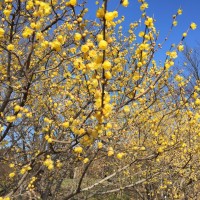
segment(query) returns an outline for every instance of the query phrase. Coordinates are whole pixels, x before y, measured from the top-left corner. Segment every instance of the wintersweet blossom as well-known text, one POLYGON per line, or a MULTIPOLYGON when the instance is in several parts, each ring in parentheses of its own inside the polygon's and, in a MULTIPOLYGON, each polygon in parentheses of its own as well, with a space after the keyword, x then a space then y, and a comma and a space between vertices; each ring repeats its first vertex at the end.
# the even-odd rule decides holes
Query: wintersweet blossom
POLYGON ((101 50, 106 50, 108 45, 108 44, 105 40, 101 40, 99 43, 99 45, 98 45, 101 50))
POLYGON ((0 38, 2 38, 3 37, 5 32, 3 28, 0 28, 0 38))
POLYGON ((80 33, 75 33, 74 37, 75 41, 80 41, 82 37, 80 33))
POLYGON ((125 8, 126 7, 129 5, 129 1, 127 0, 123 0, 122 4, 125 8))
POLYGON ((7 48, 9 51, 13 51, 14 49, 14 45, 13 44, 9 44, 8 46, 7 44, 7 48))
POLYGON ((102 65, 105 70, 110 70, 111 69, 111 65, 110 61, 107 60, 105 61, 104 62, 102 65))
POLYGON ((33 33, 34 32, 31 28, 27 27, 26 26, 23 32, 22 31, 22 36, 25 38, 30 37, 33 33))
POLYGON ((194 30, 198 27, 197 26, 194 22, 192 23, 191 23, 190 27, 193 31, 194 30))

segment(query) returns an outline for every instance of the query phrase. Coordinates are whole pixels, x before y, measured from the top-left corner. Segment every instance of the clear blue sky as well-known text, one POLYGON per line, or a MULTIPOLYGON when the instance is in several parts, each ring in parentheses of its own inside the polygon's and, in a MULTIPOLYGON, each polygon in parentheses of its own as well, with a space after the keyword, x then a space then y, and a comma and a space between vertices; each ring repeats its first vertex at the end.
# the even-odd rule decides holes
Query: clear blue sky
MULTIPOLYGON (((200 40, 200 0, 147 0, 149 7, 147 10, 147 15, 156 19, 156 24, 155 22, 156 29, 160 31, 160 41, 162 41, 166 36, 170 28, 172 20, 172 15, 176 13, 179 8, 183 9, 183 14, 178 17, 178 25, 174 28, 172 33, 168 41, 162 50, 166 51, 172 43, 177 44, 180 40, 182 36, 182 33, 186 31, 189 26, 191 22, 195 22, 197 25, 197 29, 194 31, 190 31, 185 41, 188 44, 192 47, 195 47, 200 40)), ((125 22, 123 25, 124 29, 127 30, 130 23, 135 21, 139 19, 141 15, 139 8, 141 4, 136 0, 129 0, 130 4, 127 8, 121 6, 119 10, 119 14, 125 16, 125 22)), ((95 0, 89 0, 88 6, 89 8, 89 13, 90 17, 94 17, 96 9, 95 0)), ((112 11, 116 6, 120 0, 109 0, 109 11, 112 11)), ((164 51, 162 56, 160 53, 159 57, 162 61, 165 55, 164 51)))

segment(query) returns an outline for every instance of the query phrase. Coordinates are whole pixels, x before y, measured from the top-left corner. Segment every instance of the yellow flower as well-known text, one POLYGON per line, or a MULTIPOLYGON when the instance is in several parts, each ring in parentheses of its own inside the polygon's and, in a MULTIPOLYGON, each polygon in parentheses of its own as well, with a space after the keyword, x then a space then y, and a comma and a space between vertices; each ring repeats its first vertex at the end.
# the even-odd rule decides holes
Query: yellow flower
POLYGON ((193 30, 195 30, 197 27, 198 26, 194 23, 191 23, 190 28, 193 30))
POLYGON ((177 53, 178 52, 174 51, 170 53, 170 57, 173 58, 177 58, 177 53))
POLYGON ((62 44, 57 40, 54 41, 50 43, 51 48, 57 51, 60 51, 62 46, 62 44))
POLYGON ((89 161, 88 157, 87 159, 86 157, 83 161, 84 164, 88 163, 89 161))
POLYGON ((43 164, 48 167, 49 165, 53 165, 53 160, 52 162, 51 158, 47 158, 44 162, 43 164))
POLYGON ((83 20, 82 16, 81 18, 80 16, 77 20, 78 22, 82 22, 83 20))
POLYGON ((106 50, 106 49, 108 45, 108 44, 105 40, 101 40, 99 43, 99 45, 98 45, 101 50, 106 50))
POLYGON ((61 168, 63 165, 60 161, 59 159, 56 164, 56 167, 61 168))
POLYGON ((89 51, 89 49, 88 45, 83 45, 81 46, 81 50, 84 54, 85 53, 89 51))
POLYGON ((178 22, 177 21, 173 21, 173 26, 177 26, 178 22))
POLYGON ((44 38, 42 33, 41 32, 37 32, 36 35, 36 39, 39 40, 43 40, 44 38))
POLYGON ((102 34, 98 34, 97 36, 97 40, 99 43, 102 39, 103 41, 103 35, 102 34))
POLYGON ((38 2, 39 6, 40 4, 39 8, 39 12, 40 16, 48 16, 51 12, 51 5, 50 7, 49 3, 42 2, 38 2))
POLYGON ((68 30, 72 30, 73 25, 66 22, 66 27, 68 30))
POLYGON ((28 10, 32 9, 34 5, 32 1, 28 1, 26 7, 27 11, 28 10))
POLYGON ((25 38, 29 37, 33 34, 33 30, 31 28, 27 27, 25 27, 24 32, 23 30, 22 36, 25 38))
POLYGON ((140 149, 141 151, 145 151, 146 149, 143 145, 140 149))
POLYGON ((117 11, 113 11, 113 14, 115 18, 118 17, 118 12, 117 11))
POLYGON ((102 149, 103 147, 103 143, 102 142, 98 142, 97 147, 98 145, 98 149, 102 149))
POLYGON ((33 21, 30 25, 30 27, 34 29, 36 26, 36 25, 33 21))
POLYGON ((187 35, 187 33, 185 32, 181 35, 184 37, 188 36, 187 35))
POLYGON ((20 171, 20 172, 22 175, 26 173, 26 169, 24 168, 23 167, 20 171))
POLYGON ((140 7, 141 12, 142 11, 146 9, 147 7, 148 9, 148 3, 144 2, 140 7))
POLYGON ((200 99, 197 98, 195 102, 195 105, 200 105, 200 99))
POLYGON ((75 33, 74 37, 75 41, 80 41, 82 37, 80 33, 75 33))
POLYGON ((118 159, 122 159, 124 155, 124 153, 118 153, 117 156, 118 159))
POLYGON ((114 155, 114 151, 112 147, 109 147, 108 150, 108 156, 110 156, 114 155))
POLYGON ((5 32, 4 29, 0 28, 0 38, 3 37, 5 32))
POLYGON ((74 150, 75 153, 82 153, 83 152, 83 148, 79 146, 77 147, 75 147, 74 150))
POLYGON ((143 63, 142 65, 142 62, 138 62, 137 65, 139 68, 142 67, 143 63))
POLYGON ((146 21, 145 19, 145 25, 149 27, 150 28, 152 28, 154 24, 153 23, 153 18, 148 17, 146 21))
POLYGON ((178 9, 178 12, 177 10, 178 15, 181 15, 182 13, 182 9, 178 9))
POLYGON ((47 41, 43 41, 41 44, 41 45, 43 48, 47 48, 49 46, 49 42, 47 41))
POLYGON ((3 12, 7 19, 9 18, 10 14, 12 11, 12 10, 5 9, 3 12))
POLYGON ((50 138, 46 141, 49 143, 52 143, 53 142, 52 138, 50 138))
POLYGON ((36 26, 35 27, 37 30, 41 28, 42 25, 39 20, 37 23, 36 21, 36 26))
POLYGON ((106 103, 104 106, 103 113, 105 117, 108 117, 109 115, 112 111, 112 104, 110 104, 106 103))
POLYGON ((57 38, 57 39, 62 45, 64 43, 64 39, 62 35, 58 35, 57 38))
POLYGON ((122 4, 125 8, 126 7, 129 5, 129 1, 127 0, 123 0, 122 4))
POLYGON ((11 123, 15 121, 16 120, 16 116, 7 116, 6 118, 7 122, 10 122, 11 123))
POLYGON ((68 128, 69 126, 69 122, 65 122, 61 125, 65 128, 68 128))
POLYGON ((157 150, 158 153, 160 153, 164 152, 164 148, 163 147, 159 147, 157 150))
POLYGON ((105 61, 104 62, 102 65, 105 70, 110 70, 111 68, 111 63, 107 60, 105 61))
POLYGON ((106 126, 108 129, 112 128, 112 124, 111 123, 107 123, 106 126))
POLYGON ((111 71, 106 71, 105 74, 105 78, 108 79, 108 80, 112 78, 112 76, 110 72, 111 71))
POLYGON ((45 160, 43 164, 50 170, 53 170, 54 167, 53 162, 51 159, 52 158, 48 155, 46 160, 45 160))
POLYGON ((49 135, 45 135, 45 139, 48 140, 50 138, 49 135))
POLYGON ((21 112, 20 114, 19 112, 17 115, 17 118, 21 118, 22 116, 21 112))
POLYGON ((52 123, 52 120, 51 120, 46 117, 44 117, 44 122, 48 123, 52 123))
POLYGON ((169 57, 174 59, 177 58, 177 52, 175 51, 171 51, 173 52, 168 52, 165 54, 169 56, 169 57))
POLYGON ((105 15, 106 22, 107 21, 112 21, 115 17, 114 13, 112 12, 107 12, 105 15))
POLYGON ((130 112, 130 108, 127 104, 125 107, 124 105, 124 111, 125 113, 129 113, 130 112))
POLYGON ((15 173, 13 172, 9 174, 9 178, 13 178, 15 175, 15 173))
POLYGON ((173 61, 167 61, 165 64, 165 68, 168 69, 175 64, 174 63, 173 61))
POLYGON ((178 47, 178 51, 183 51, 184 49, 184 45, 179 45, 178 47))
POLYGON ((7 44, 7 48, 9 51, 13 51, 14 49, 14 45, 13 44, 9 44, 8 46, 7 44))
POLYGON ((114 134, 110 131, 108 131, 106 134, 106 136, 110 137, 114 134))
POLYGON ((49 170, 53 170, 54 168, 53 164, 50 164, 48 167, 49 170))
POLYGON ((144 37, 145 33, 146 32, 141 31, 139 34, 139 37, 144 37))
POLYGON ((77 2, 77 0, 70 0, 70 5, 75 6, 76 6, 77 2))
POLYGON ((16 165, 12 163, 8 166, 11 168, 14 168, 15 166, 16 165))
POLYGON ((105 14, 104 12, 104 8, 101 8, 97 10, 96 15, 97 18, 103 18, 105 14))

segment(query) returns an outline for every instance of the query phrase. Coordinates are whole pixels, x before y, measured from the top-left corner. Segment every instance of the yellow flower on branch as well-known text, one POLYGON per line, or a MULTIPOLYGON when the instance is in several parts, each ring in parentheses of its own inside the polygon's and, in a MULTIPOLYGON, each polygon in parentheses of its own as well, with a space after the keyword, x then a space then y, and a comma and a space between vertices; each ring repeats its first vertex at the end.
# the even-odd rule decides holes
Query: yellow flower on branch
POLYGON ((22 31, 22 35, 25 39, 26 38, 30 37, 33 33, 34 32, 31 28, 27 27, 26 26, 23 32, 22 31))
POLYGON ((15 173, 13 172, 9 174, 9 178, 13 178, 15 175, 15 173))
POLYGON ((194 22, 192 23, 191 23, 190 27, 193 31, 194 30, 198 27, 197 26, 194 22))
POLYGON ((101 50, 106 50, 108 45, 108 44, 105 40, 101 40, 99 43, 99 45, 98 45, 101 50))
POLYGON ((74 37, 75 41, 80 41, 82 37, 80 33, 75 33, 74 37))
POLYGON ((0 38, 2 38, 3 37, 5 32, 3 28, 0 28, 0 38))
POLYGON ((79 146, 77 147, 75 147, 74 150, 75 153, 82 153, 83 152, 83 148, 79 146))
POLYGON ((13 51, 14 49, 14 45, 13 44, 9 44, 7 47, 7 48, 9 51, 13 51))
POLYGON ((122 4, 125 8, 126 7, 129 5, 129 1, 127 0, 122 0, 122 4))

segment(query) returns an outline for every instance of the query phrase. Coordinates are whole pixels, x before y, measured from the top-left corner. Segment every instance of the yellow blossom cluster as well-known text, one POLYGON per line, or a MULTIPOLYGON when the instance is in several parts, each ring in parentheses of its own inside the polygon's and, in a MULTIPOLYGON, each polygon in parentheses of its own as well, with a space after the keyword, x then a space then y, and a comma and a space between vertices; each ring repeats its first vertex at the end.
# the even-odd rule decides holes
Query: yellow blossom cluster
POLYGON ((20 171, 20 172, 22 175, 26 173, 26 172, 31 170, 32 168, 28 165, 27 165, 23 166, 23 167, 20 171))
POLYGON ((33 189, 34 187, 34 182, 38 179, 34 176, 33 176, 30 181, 28 185, 29 190, 30 189, 33 189))
POLYGON ((77 147, 75 147, 74 150, 75 153, 82 153, 83 152, 83 148, 79 146, 77 147))
POLYGON ((47 167, 48 169, 49 170, 53 170, 54 168, 54 163, 52 159, 51 160, 51 156, 48 155, 46 159, 43 163, 43 165, 47 167))
POLYGON ((10 197, 6 196, 8 197, 0 197, 0 200, 10 200, 10 197))
POLYGON ((30 37, 33 33, 34 31, 30 28, 29 27, 25 27, 24 32, 23 30, 22 36, 25 38, 30 37))

